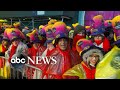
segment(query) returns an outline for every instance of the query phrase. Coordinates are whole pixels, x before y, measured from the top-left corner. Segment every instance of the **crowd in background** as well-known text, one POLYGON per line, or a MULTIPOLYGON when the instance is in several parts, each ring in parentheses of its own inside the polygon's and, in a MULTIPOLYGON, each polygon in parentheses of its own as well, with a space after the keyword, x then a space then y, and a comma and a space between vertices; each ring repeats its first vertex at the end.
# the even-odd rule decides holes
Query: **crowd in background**
MULTIPOLYGON (((6 57, 5 58, 5 60, 9 62, 14 68, 23 70, 24 68, 24 64, 11 63, 11 59, 16 57, 21 58, 19 59, 25 58, 27 63, 28 56, 31 57, 36 63, 36 56, 48 57, 49 58, 53 56, 55 56, 56 62, 57 60, 56 64, 52 64, 53 62, 48 63, 50 64, 36 64, 30 63, 30 65, 34 66, 40 69, 41 71, 38 75, 40 79, 85 79, 106 78, 120 78, 120 60, 119 55, 120 57, 120 15, 116 16, 111 20, 104 20, 104 18, 102 15, 98 15, 93 17, 93 23, 89 26, 83 26, 78 23, 72 24, 71 26, 67 26, 65 22, 59 21, 55 19, 51 19, 46 25, 41 25, 37 28, 30 29, 26 26, 22 29, 20 22, 16 22, 12 25, 10 25, 6 23, 1 23, 0 26, 0 42, 1 40, 0 49, 0 56, 6 57)), ((29 68, 27 71, 27 78, 30 79, 31 74, 29 68)), ((32 69, 32 78, 33 80, 35 75, 36 70, 32 69)))

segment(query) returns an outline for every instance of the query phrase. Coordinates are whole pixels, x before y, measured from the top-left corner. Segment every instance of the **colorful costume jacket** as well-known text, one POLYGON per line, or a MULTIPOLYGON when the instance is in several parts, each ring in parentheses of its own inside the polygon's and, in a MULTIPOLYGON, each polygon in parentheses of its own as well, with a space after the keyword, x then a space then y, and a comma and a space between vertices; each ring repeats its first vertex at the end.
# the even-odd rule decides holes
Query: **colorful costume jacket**
MULTIPOLYGON (((70 69, 63 74, 63 78, 65 78, 66 79, 66 77, 71 77, 71 78, 77 76, 79 79, 94 79, 95 78, 95 71, 97 70, 95 68, 92 67, 92 68, 88 67, 88 65, 85 62, 81 62, 80 64, 76 65, 73 68, 70 69)), ((70 78, 69 79, 70 79, 70 78)))
POLYGON ((6 50, 7 52, 7 48, 5 47, 1 44, 0 45, 0 52, 5 53, 6 50))
POLYGON ((101 62, 99 62, 96 68, 96 72, 95 77, 97 79, 120 79, 120 48, 119 48, 116 46, 115 46, 110 50, 112 51, 110 51, 106 54, 101 62))

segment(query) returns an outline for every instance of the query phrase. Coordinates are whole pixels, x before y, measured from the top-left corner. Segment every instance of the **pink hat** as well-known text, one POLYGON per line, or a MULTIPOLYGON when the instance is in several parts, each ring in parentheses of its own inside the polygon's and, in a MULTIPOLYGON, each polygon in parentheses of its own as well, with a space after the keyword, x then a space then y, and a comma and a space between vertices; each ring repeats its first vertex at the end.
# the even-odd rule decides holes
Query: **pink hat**
POLYGON ((104 20, 102 15, 97 15, 93 17, 93 20, 94 22, 92 27, 95 28, 97 28, 103 24, 103 20, 104 20))
POLYGON ((93 43, 89 40, 85 39, 81 39, 77 41, 76 46, 77 51, 80 53, 84 50, 89 48, 89 47, 93 45, 93 43))
POLYGON ((58 21, 60 22, 56 22, 52 27, 52 30, 54 34, 54 36, 56 36, 60 33, 64 33, 68 34, 68 31, 66 27, 67 27, 65 23, 61 21, 58 21))
POLYGON ((26 39, 25 38, 24 34, 18 29, 16 28, 9 28, 4 31, 4 36, 7 36, 10 40, 14 37, 18 37, 22 39, 26 39))
POLYGON ((33 30, 32 32, 27 34, 27 35, 30 39, 31 42, 36 43, 40 43, 42 39, 42 38, 39 34, 38 36, 37 30, 33 30))

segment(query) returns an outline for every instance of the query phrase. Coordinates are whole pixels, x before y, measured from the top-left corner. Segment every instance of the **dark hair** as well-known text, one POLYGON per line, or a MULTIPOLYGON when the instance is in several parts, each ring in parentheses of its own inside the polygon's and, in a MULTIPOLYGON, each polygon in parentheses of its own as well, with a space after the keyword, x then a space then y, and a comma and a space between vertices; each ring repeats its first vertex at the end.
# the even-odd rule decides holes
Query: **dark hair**
POLYGON ((84 30, 85 31, 85 35, 86 35, 86 31, 84 26, 80 25, 77 25, 74 30, 73 37, 77 35, 78 33, 83 31, 84 30))
MULTIPOLYGON (((95 36, 93 36, 91 37, 91 41, 94 42, 94 38, 95 36)), ((102 36, 102 40, 104 40, 105 37, 101 35, 102 36)), ((97 36, 97 35, 96 35, 97 36)))
POLYGON ((65 37, 61 37, 63 38, 58 38, 55 40, 55 45, 57 45, 59 41, 59 40, 64 38, 65 39, 68 41, 69 41, 69 38, 65 37))

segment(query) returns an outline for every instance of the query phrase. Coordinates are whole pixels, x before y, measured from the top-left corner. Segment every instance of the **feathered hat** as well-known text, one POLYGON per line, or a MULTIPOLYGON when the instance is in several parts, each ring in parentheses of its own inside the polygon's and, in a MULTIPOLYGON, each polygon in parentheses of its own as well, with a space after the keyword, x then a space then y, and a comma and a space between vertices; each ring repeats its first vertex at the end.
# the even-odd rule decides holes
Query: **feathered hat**
POLYGON ((52 27, 52 31, 54 35, 55 38, 55 42, 56 41, 61 38, 67 38, 68 40, 68 31, 66 27, 66 24, 64 22, 60 21, 58 22, 56 22, 52 27))
POLYGON ((46 43, 50 43, 55 39, 54 36, 53 32, 52 31, 52 26, 54 25, 51 24, 45 27, 46 37, 47 38, 46 43))
POLYGON ((72 28, 69 26, 66 27, 69 32, 72 28))
POLYGON ((92 22, 94 22, 92 26, 93 28, 97 28, 101 26, 103 23, 104 25, 104 19, 102 15, 98 15, 94 16, 92 20, 94 21, 92 22))
POLYGON ((50 22, 49 20, 48 25, 50 25, 56 23, 58 21, 55 19, 50 19, 50 22))
POLYGON ((120 15, 116 16, 112 19, 112 25, 114 29, 114 39, 116 42, 119 38, 120 40, 119 36, 120 38, 120 15))
POLYGON ((101 50, 99 47, 94 46, 92 42, 89 40, 85 39, 81 39, 77 42, 76 46, 77 50, 78 51, 80 56, 82 57, 83 61, 87 61, 87 57, 88 57, 93 53, 97 53, 95 54, 99 55, 99 59, 102 60, 103 56, 104 52, 103 54, 102 48, 101 50))
POLYGON ((85 39, 79 39, 76 44, 76 48, 79 54, 81 54, 82 50, 86 49, 87 48, 88 48, 94 44, 89 40, 85 39))
POLYGON ((30 33, 26 34, 30 39, 31 42, 36 43, 40 43, 42 39, 42 38, 39 34, 38 36, 37 30, 34 30, 30 33))
POLYGON ((65 23, 61 21, 57 22, 52 26, 52 33, 53 31, 55 38, 59 33, 63 33, 68 34, 68 31, 66 27, 67 27, 65 23))
POLYGON ((79 23, 75 23, 71 25, 73 26, 74 29, 78 24, 79 26, 79 23))
POLYGON ((91 33, 91 36, 101 35, 104 36, 105 28, 106 27, 102 26, 97 28, 91 28, 93 29, 91 33))
POLYGON ((20 22, 16 22, 14 23, 13 24, 14 27, 18 27, 22 24, 20 22))
POLYGON ((15 37, 17 38, 17 37, 22 39, 26 39, 24 35, 19 29, 15 28, 7 28, 6 30, 5 28, 4 35, 5 36, 9 38, 9 40, 12 40, 14 36, 15 37))

